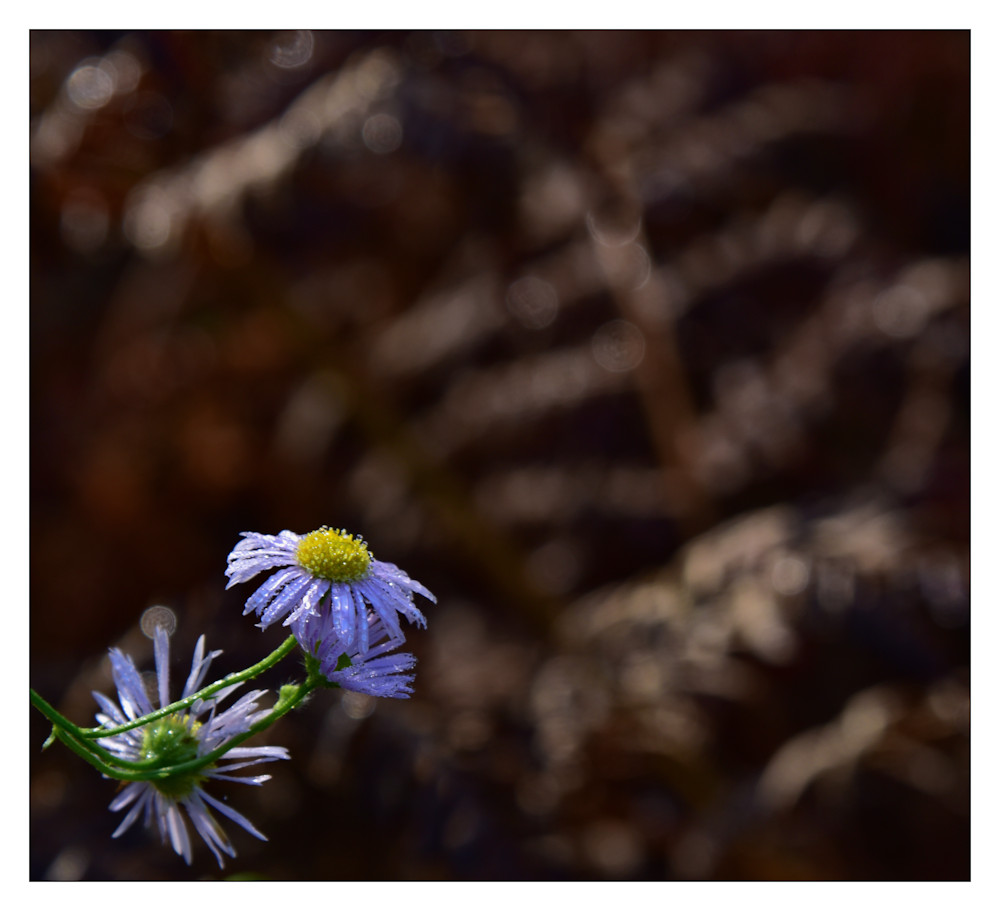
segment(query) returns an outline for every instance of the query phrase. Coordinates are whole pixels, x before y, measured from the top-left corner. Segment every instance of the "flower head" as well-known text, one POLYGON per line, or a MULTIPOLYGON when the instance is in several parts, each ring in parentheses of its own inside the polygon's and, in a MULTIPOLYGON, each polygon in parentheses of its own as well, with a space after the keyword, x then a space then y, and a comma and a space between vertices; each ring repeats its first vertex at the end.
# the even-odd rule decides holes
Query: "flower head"
POLYGON ((394 648, 405 640, 397 615, 402 614, 411 622, 426 627, 425 616, 414 606, 414 592, 436 602, 433 594, 393 564, 375 560, 364 541, 344 531, 325 527, 303 536, 285 530, 272 536, 247 531, 228 557, 228 588, 269 570, 277 570, 246 602, 244 614, 257 613, 262 629, 281 619, 303 645, 310 636, 331 646, 335 638, 344 650, 355 649, 358 656, 369 656, 373 649, 368 604, 381 621, 386 635, 394 648), (306 629, 308 618, 322 618, 322 626, 317 633, 316 619, 306 629))
MULTIPOLYGON (((259 785, 270 778, 269 774, 249 777, 231 775, 232 771, 258 763, 290 758, 285 747, 262 746, 232 748, 220 759, 193 772, 180 772, 165 778, 129 782, 109 805, 113 812, 132 806, 112 836, 119 837, 143 814, 147 827, 155 820, 164 843, 169 839, 175 852, 191 864, 192 846, 181 808, 223 867, 222 851, 233 858, 236 851, 209 808, 213 808, 261 840, 267 840, 242 814, 209 795, 202 786, 208 778, 259 785)), ((156 758, 159 766, 176 765, 206 755, 250 728, 268 710, 257 710, 257 699, 267 691, 257 690, 246 694, 224 711, 218 712, 218 703, 240 687, 240 683, 223 689, 209 700, 197 700, 189 707, 142 726, 101 739, 97 743, 116 756, 129 762, 156 758)), ((133 659, 117 649, 110 649, 113 679, 117 688, 120 707, 101 693, 92 693, 102 709, 96 716, 99 724, 110 729, 155 711, 133 659)), ((169 636, 161 626, 154 632, 154 647, 159 707, 169 705, 169 636)), ((205 654, 205 637, 201 635, 195 649, 191 669, 180 699, 195 693, 202 684, 210 664, 222 651, 205 654)))

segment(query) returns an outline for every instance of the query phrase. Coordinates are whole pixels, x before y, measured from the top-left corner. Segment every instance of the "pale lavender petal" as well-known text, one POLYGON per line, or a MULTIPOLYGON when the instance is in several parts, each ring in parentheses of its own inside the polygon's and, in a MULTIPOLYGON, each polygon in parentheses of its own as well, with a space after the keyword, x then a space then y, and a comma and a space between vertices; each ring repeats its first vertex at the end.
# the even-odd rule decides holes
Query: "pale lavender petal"
POLYGON ((260 613, 275 595, 278 590, 293 579, 300 577, 304 572, 299 567, 290 567, 277 573, 266 582, 248 599, 244 611, 244 615, 253 612, 260 613))
POLYGON ((301 600, 300 596, 313 582, 308 574, 303 573, 300 578, 293 579, 277 594, 272 602, 261 615, 260 625, 263 629, 297 608, 301 600))
POLYGON ((189 834, 179 808, 176 803, 165 799, 160 802, 158 809, 165 821, 171 843, 176 853, 182 855, 189 866, 192 859, 192 849, 189 834))
POLYGON ((215 658, 222 654, 222 650, 214 650, 205 657, 205 636, 201 635, 198 640, 192 660, 191 669, 182 693, 182 698, 186 697, 197 691, 201 686, 211 663, 215 658))
POLYGON ((310 577, 313 581, 301 597, 300 603, 288 618, 284 621, 283 625, 288 626, 305 614, 316 614, 323 599, 331 588, 332 583, 326 579, 310 577))
POLYGON ((373 576, 358 585, 358 589, 365 597, 390 630, 394 632, 399 629, 398 621, 395 616, 398 611, 412 621, 416 618, 417 622, 423 624, 423 616, 412 604, 407 594, 403 593, 400 589, 391 587, 378 578, 373 576))
POLYGON ((235 759, 247 758, 248 761, 232 764, 228 764, 224 767, 227 771, 233 769, 260 762, 265 762, 290 758, 287 748, 279 746, 260 746, 258 747, 235 747, 227 752, 220 762, 227 760, 231 757, 235 759))
POLYGON ((229 580, 226 586, 227 590, 238 584, 248 581, 262 572, 284 566, 290 565, 294 562, 292 558, 273 556, 243 561, 232 566, 227 572, 229 580))
POLYGON ((299 540, 298 536, 285 530, 278 536, 269 536, 243 532, 245 538, 238 543, 229 556, 226 574, 230 579, 227 588, 249 579, 263 571, 293 563, 299 540))
POLYGON ((300 540, 298 536, 291 532, 286 530, 275 536, 261 534, 254 532, 241 532, 242 539, 237 543, 230 555, 230 559, 237 555, 256 552, 274 553, 287 552, 293 553, 300 540))
POLYGON ((121 791, 109 805, 109 809, 113 811, 117 811, 124 808, 141 795, 147 786, 145 782, 131 782, 121 791))
MULTIPOLYGON (((120 708, 104 695, 95 691, 91 692, 105 713, 113 724, 108 724, 105 726, 116 726, 127 722, 128 718, 123 714, 120 708)), ((105 719, 98 715, 98 721, 102 724, 106 724, 105 719)))
POLYGON ((353 644, 356 628, 355 613, 356 607, 350 587, 342 583, 337 583, 331 586, 330 599, 332 625, 337 637, 345 647, 353 644))
POLYGON ((268 840, 247 818, 232 808, 221 802, 213 798, 202 790, 201 797, 213 807, 226 816, 241 826, 247 831, 264 841, 268 840))
MULTIPOLYGON (((206 700, 196 700, 192 705, 190 711, 192 715, 197 716, 221 702, 231 694, 243 686, 243 683, 236 683, 223 688, 206 700)), ((200 687, 200 681, 198 685, 200 687)))
POLYGON ((161 708, 169 705, 169 635, 163 625, 157 625, 154 631, 154 656, 158 687, 159 704, 161 708))
MULTIPOLYGON (((380 621, 386 632, 393 640, 401 642, 405 640, 405 636, 402 630, 397 613, 397 609, 392 600, 376 605, 375 600, 372 600, 373 608, 375 608, 375 614, 380 621)), ((399 597, 397 592, 392 592, 392 596, 399 597)), ((373 579, 373 584, 377 584, 373 579)))
POLYGON ((426 587, 411 578, 395 564, 381 561, 372 560, 371 572, 388 582, 397 584, 422 595, 436 604, 437 599, 426 587))
POLYGON ((328 679, 346 689, 386 698, 407 698, 412 692, 411 684, 414 678, 404 672, 413 668, 416 663, 415 657, 407 653, 401 653, 396 655, 379 658, 351 666, 343 670, 326 674, 328 679))
POLYGON ((235 857, 236 853, 227 835, 205 806, 201 798, 208 797, 203 790, 199 789, 185 803, 190 817, 196 829, 213 852, 221 869, 224 865, 223 860, 219 848, 231 857, 235 857))
POLYGON ((267 774, 250 777, 242 776, 236 776, 215 772, 210 776, 212 779, 228 781, 252 785, 259 785, 271 779, 271 775, 267 774))
POLYGON ((110 654, 112 669, 112 675, 118 690, 119 700, 127 717, 131 720, 154 710, 148 698, 143 681, 131 658, 125 655, 119 649, 111 649, 110 654))
POLYGON ((100 746, 119 757, 125 759, 132 760, 139 750, 141 746, 141 735, 137 736, 127 736, 135 732, 127 732, 111 738, 101 738, 97 741, 100 746))
MULTIPOLYGON (((112 834, 111 838, 117 838, 133 825, 144 808, 148 814, 149 804, 152 800, 152 794, 147 790, 143 792, 144 783, 136 782, 132 783, 139 786, 132 798, 141 793, 142 798, 132 808, 112 834)), ((109 807, 113 810, 118 810, 127 805, 128 801, 124 802, 117 800, 109 807)))

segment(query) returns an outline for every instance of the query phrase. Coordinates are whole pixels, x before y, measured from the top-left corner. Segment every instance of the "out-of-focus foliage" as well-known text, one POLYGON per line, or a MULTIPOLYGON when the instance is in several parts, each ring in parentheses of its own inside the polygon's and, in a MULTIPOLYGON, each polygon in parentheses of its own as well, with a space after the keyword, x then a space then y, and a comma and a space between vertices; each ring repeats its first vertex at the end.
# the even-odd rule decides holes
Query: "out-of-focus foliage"
MULTIPOLYGON (((137 619, 154 603, 176 611, 181 652, 205 631, 227 671, 248 665, 281 639, 241 618, 241 592, 224 592, 225 557, 241 532, 347 526, 440 597, 408 644, 420 659, 415 698, 387 706, 353 694, 315 700, 272 732, 294 757, 259 793, 233 795, 271 840, 242 839, 231 871, 281 879, 968 878, 969 39, 967 33, 125 33, 31 33, 31 681, 79 723, 92 716, 91 688, 107 689, 107 646, 149 656, 137 619)), ((210 856, 190 870, 138 830, 113 843, 112 788, 58 748, 39 755, 45 725, 32 718, 31 877, 140 879, 217 875, 210 856)))

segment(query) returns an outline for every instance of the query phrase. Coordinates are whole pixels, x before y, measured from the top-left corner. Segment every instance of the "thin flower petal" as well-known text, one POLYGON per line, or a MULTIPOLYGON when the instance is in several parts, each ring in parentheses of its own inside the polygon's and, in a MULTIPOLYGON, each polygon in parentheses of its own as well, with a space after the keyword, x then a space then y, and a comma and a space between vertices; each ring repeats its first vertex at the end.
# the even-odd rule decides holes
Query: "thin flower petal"
POLYGON ((264 629, 272 623, 290 613, 298 607, 301 602, 303 593, 314 582, 308 574, 301 574, 300 578, 294 578, 276 595, 271 603, 261 615, 260 626, 264 629))
POLYGON ((250 833, 262 840, 267 841, 267 837, 253 826, 253 824, 244 816, 234 809, 223 803, 213 798, 205 792, 201 792, 201 797, 220 812, 238 824, 250 833))
POLYGON ((130 782, 116 797, 109 806, 112 811, 116 811, 122 809, 127 806, 143 793, 144 789, 144 782, 130 782))
POLYGON ((244 611, 244 615, 253 612, 259 614, 282 587, 294 579, 300 577, 304 572, 298 567, 291 567, 278 572, 266 582, 248 599, 244 611))
POLYGON ((214 773, 211 777, 215 780, 232 781, 252 785, 259 785, 271 779, 272 775, 266 774, 251 777, 243 776, 234 776, 218 773, 214 773))
POLYGON ((158 695, 160 707, 166 706, 170 703, 169 694, 169 634, 163 625, 157 625, 154 631, 154 655, 158 688, 158 695))
POLYGON ((141 677, 131 658, 125 655, 119 649, 111 649, 110 654, 112 669, 112 675, 118 691, 119 701, 127 717, 131 720, 153 711, 141 677))
POLYGON ((164 800, 161 812, 165 820, 171 843, 176 853, 181 854, 189 865, 192 859, 192 849, 189 834, 179 808, 175 803, 164 800))
MULTIPOLYGON (((132 826, 137 819, 139 815, 144 809, 148 811, 148 805, 152 799, 152 795, 147 791, 139 802, 136 803, 112 834, 111 838, 117 838, 132 826)), ((121 804, 118 808, 112 803, 111 809, 118 809, 126 804, 121 804)))
MULTIPOLYGON (((105 726, 115 726, 126 723, 129 719, 123 714, 120 708, 104 695, 92 690, 92 694, 98 702, 104 712, 113 723, 105 726)), ((105 725, 105 719, 99 718, 100 723, 105 725)))
POLYGON ((208 797, 203 790, 198 789, 185 803, 190 818, 196 829, 213 852, 221 869, 224 865, 219 849, 233 858, 237 855, 227 835, 205 806, 201 798, 208 797))
POLYGON ((200 688, 212 661, 223 653, 222 650, 214 650, 205 657, 205 638, 203 634, 198 641, 192 661, 191 670, 185 684, 182 694, 182 698, 192 694, 200 688))

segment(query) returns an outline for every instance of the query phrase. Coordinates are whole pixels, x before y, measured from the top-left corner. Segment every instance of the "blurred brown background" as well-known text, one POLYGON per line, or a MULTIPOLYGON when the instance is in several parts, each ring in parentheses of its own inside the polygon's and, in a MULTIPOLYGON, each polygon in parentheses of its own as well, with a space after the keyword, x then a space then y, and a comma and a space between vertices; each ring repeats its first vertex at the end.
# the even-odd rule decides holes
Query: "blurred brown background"
MULTIPOLYGON (((227 797, 271 838, 266 845, 231 827, 239 855, 223 873, 289 879, 964 879, 969 877, 969 33, 62 32, 31 32, 31 683, 79 723, 93 723, 92 688, 112 692, 105 654, 116 643, 153 667, 138 618, 155 603, 176 612, 175 686, 202 631, 226 674, 260 658, 283 638, 240 617, 250 585, 224 592, 225 557, 242 532, 346 526, 440 597, 407 645, 419 658, 415 698, 397 704, 324 693, 266 735, 294 754, 262 789, 231 787, 227 797)), ((60 746, 40 754, 47 726, 32 713, 31 878, 178 879, 221 875, 203 844, 191 869, 138 827, 114 842, 113 788, 60 746)), ((290 663, 264 684, 275 687, 295 674, 290 663)))

